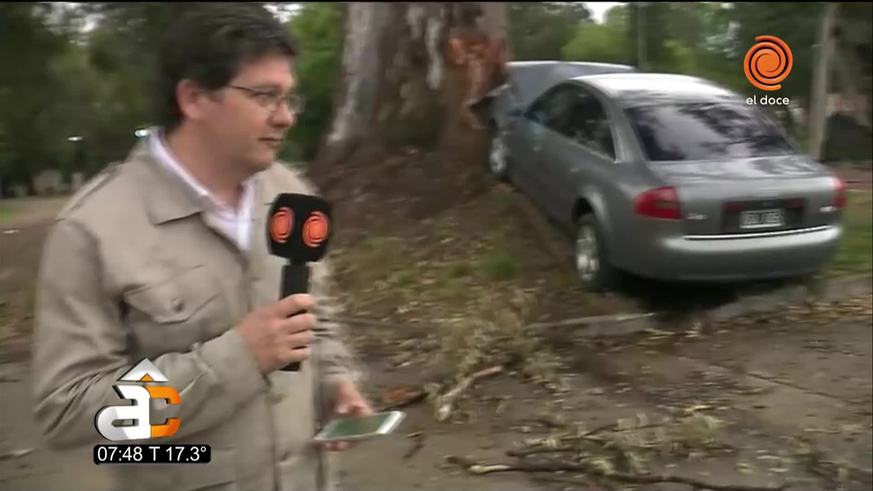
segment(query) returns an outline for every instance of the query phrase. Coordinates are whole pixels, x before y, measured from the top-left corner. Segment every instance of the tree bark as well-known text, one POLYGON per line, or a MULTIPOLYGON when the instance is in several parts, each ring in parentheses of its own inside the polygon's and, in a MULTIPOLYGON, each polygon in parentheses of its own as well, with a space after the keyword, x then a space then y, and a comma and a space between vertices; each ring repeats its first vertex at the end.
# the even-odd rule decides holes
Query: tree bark
POLYGON ((814 47, 815 61, 812 96, 812 110, 810 116, 810 127, 809 150, 813 158, 820 161, 823 156, 823 151, 826 134, 828 83, 830 64, 834 45, 832 32, 837 9, 837 3, 826 3, 820 27, 818 44, 814 47))
MULTIPOLYGON (((343 54, 343 84, 337 97, 332 124, 316 161, 316 167, 325 172, 364 161, 386 150, 407 146, 437 148, 453 135, 452 126, 456 126, 463 93, 464 73, 450 64, 446 54, 449 34, 460 20, 461 3, 399 3, 347 3, 343 54)), ((496 38, 505 39, 506 25, 505 6, 501 3, 484 3, 480 3, 483 13, 480 25, 496 38)))
MULTIPOLYGON (((863 76, 859 68, 860 63, 852 49, 851 43, 844 34, 836 39, 834 48, 835 60, 834 64, 841 87, 841 95, 845 104, 849 106, 846 112, 854 118, 860 124, 869 128, 871 124, 868 107, 860 107, 859 100, 859 88, 863 76)), ((843 25, 838 16, 837 25, 843 25)))

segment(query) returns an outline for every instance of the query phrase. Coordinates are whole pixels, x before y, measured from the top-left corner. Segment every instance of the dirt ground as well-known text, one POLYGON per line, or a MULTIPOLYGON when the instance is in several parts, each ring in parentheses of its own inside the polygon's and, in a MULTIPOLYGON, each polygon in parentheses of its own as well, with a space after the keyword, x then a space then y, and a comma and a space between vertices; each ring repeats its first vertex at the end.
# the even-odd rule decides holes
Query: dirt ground
MULTIPOLYGON (((721 485, 774 486, 790 481, 799 481, 791 490, 836 489, 840 481, 845 489, 871 489, 873 364, 869 296, 838 307, 792 311, 762 319, 748 319, 713 325, 666 324, 662 330, 633 336, 590 339, 566 329, 545 335, 547 345, 559 355, 562 388, 546 388, 512 372, 489 377, 471 386, 450 420, 439 424, 427 402, 406 407, 407 418, 394 435, 356 447, 340 458, 345 489, 365 491, 475 489, 489 491, 587 489, 627 489, 631 487, 572 473, 538 473, 504 472, 475 477, 445 460, 451 454, 489 463, 518 463, 506 453, 530 439, 554 435, 566 423, 576 423, 590 430, 617 423, 622 432, 635 420, 637 426, 698 416, 718 426, 717 446, 691 446, 689 451, 635 452, 648 458, 645 467, 654 472, 668 472, 721 485), (541 481, 542 476, 577 479, 577 485, 541 481)), ((0 490, 111 489, 103 470, 92 465, 91 449, 61 454, 44 449, 30 415, 29 376, 27 369, 30 295, 42 241, 58 201, 33 201, 0 225, 0 415, 0 490), (33 449, 23 456, 11 456, 8 452, 33 449)), ((433 371, 433 359, 413 356, 398 364, 397 346, 406 340, 406 347, 421 340, 394 333, 380 343, 357 343, 370 348, 362 353, 370 373, 366 388, 375 403, 386 390, 403 385, 420 386, 433 371)), ((691 489, 682 484, 645 484, 635 489, 678 490, 691 489)), ((614 444, 627 450, 636 442, 616 439, 614 444)))

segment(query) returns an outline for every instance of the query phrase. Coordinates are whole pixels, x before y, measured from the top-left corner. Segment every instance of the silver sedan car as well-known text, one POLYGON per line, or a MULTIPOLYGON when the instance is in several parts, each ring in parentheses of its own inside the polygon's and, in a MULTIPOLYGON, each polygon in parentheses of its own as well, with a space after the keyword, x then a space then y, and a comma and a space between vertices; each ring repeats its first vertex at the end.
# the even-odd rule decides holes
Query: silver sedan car
POLYGON ((705 80, 689 76, 628 72, 579 76, 558 81, 525 103, 498 114, 490 113, 492 136, 488 167, 497 177, 510 181, 575 238, 575 264, 581 281, 594 290, 612 288, 622 271, 662 280, 717 282, 800 276, 815 273, 835 255, 841 235, 840 216, 846 200, 844 184, 827 168, 793 148, 781 128, 760 109, 747 103, 745 98, 705 80))

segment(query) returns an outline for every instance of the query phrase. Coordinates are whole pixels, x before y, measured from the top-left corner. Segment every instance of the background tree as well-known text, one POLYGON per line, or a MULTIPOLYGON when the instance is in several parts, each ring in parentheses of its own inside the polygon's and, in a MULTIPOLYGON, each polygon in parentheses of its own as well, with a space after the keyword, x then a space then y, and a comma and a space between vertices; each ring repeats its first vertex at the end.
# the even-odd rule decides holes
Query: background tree
POLYGON ((576 27, 570 40, 565 44, 561 50, 564 59, 568 60, 628 64, 633 63, 632 46, 626 34, 629 30, 629 8, 625 6, 617 6, 606 12, 603 25, 592 22, 583 22, 576 27))
POLYGON ((305 110, 299 115, 295 126, 290 132, 288 142, 282 150, 282 157, 287 160, 311 160, 316 154, 331 121, 334 97, 337 92, 342 75, 341 70, 342 29, 344 14, 344 5, 336 3, 307 3, 293 13, 288 25, 300 48, 300 55, 296 62, 295 70, 298 78, 299 90, 305 101, 305 110))
POLYGON ((52 103, 63 88, 63 81, 52 68, 52 62, 64 53, 65 41, 63 35, 50 29, 48 17, 51 13, 51 5, 19 3, 2 3, 0 7, 0 23, 3 27, 3 40, 0 44, 0 55, 5 67, 0 77, 0 133, 2 140, 0 169, 3 185, 22 184, 29 186, 33 175, 43 169, 57 164, 65 152, 66 136, 56 120, 64 115, 52 103))
MULTIPOLYGON (((0 72, 0 192, 15 184, 30 185, 33 176, 44 168, 94 173, 111 161, 123 158, 135 143, 135 129, 153 124, 151 92, 157 43, 166 24, 196 3, 7 3, 0 5, 0 58, 6 68, 0 72), (80 142, 68 142, 69 136, 82 136, 80 142)), ((459 4, 265 3, 287 23, 302 48, 296 69, 307 105, 281 154, 285 160, 313 160, 317 156, 345 161, 344 152, 361 146, 432 146, 446 142, 475 149, 482 135, 465 131, 451 136, 463 85, 462 73, 445 63, 446 37, 457 23, 459 4)), ((603 24, 595 23, 582 3, 483 3, 487 28, 495 37, 508 36, 512 60, 561 59, 637 64, 642 46, 648 69, 701 76, 748 96, 755 92, 741 70, 744 55, 758 34, 772 34, 786 40, 794 53, 794 67, 781 92, 807 115, 812 91, 813 48, 824 3, 795 3, 654 2, 641 7, 632 3, 621 4, 607 11, 603 24)), ((870 159, 873 82, 873 3, 840 3, 834 33, 836 44, 828 93, 842 93, 848 101, 866 97, 867 106, 830 117, 825 159, 870 159)), ((808 122, 777 108, 782 121, 804 146, 808 122)))
MULTIPOLYGON (((470 132, 461 129, 459 121, 463 86, 463 76, 446 64, 447 37, 451 29, 458 25, 463 7, 455 3, 350 3, 346 11, 342 61, 343 78, 331 125, 319 159, 321 166, 330 167, 356 160, 370 151, 407 146, 434 147, 442 143, 463 141, 470 132)), ((481 3, 483 29, 495 39, 506 38, 506 16, 504 3, 481 3)))
POLYGON ((590 11, 581 3, 539 2, 514 2, 507 5, 507 11, 509 23, 508 33, 513 49, 513 58, 518 61, 531 60, 559 60, 564 59, 562 50, 573 37, 579 26, 593 24, 590 11))

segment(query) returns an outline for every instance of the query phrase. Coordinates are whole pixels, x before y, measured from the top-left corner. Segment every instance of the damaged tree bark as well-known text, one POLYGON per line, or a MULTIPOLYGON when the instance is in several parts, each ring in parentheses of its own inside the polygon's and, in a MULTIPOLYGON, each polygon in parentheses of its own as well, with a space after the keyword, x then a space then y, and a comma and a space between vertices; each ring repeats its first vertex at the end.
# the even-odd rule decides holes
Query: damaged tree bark
POLYGON ((328 169, 364 159, 376 152, 401 146, 436 147, 447 138, 451 126, 456 125, 462 95, 463 75, 447 61, 448 37, 469 5, 480 5, 483 15, 480 25, 496 38, 505 39, 506 24, 505 7, 502 3, 468 3, 466 8, 459 3, 399 3, 347 3, 343 54, 343 84, 335 108, 333 122, 317 159, 318 167, 328 169))

